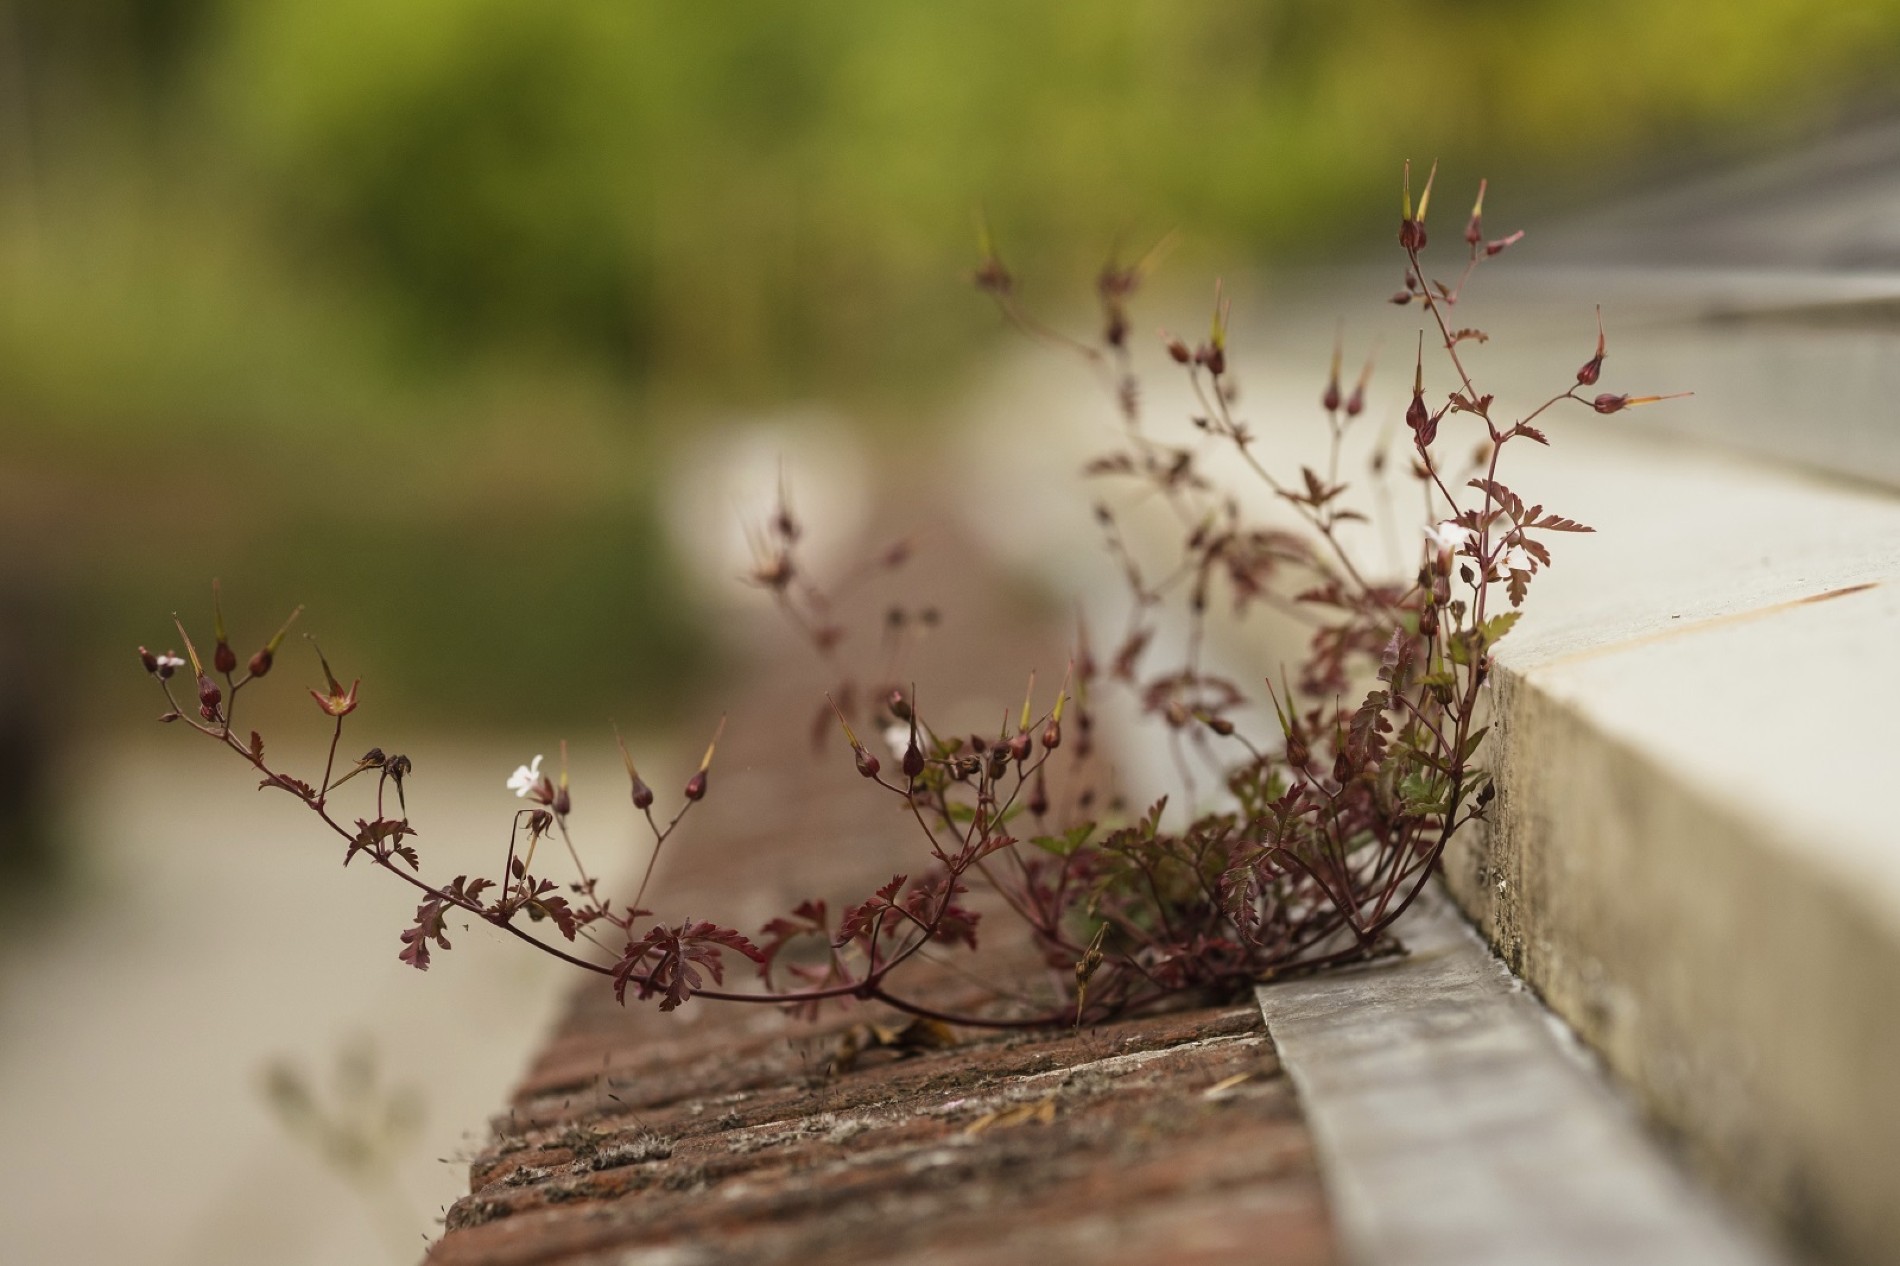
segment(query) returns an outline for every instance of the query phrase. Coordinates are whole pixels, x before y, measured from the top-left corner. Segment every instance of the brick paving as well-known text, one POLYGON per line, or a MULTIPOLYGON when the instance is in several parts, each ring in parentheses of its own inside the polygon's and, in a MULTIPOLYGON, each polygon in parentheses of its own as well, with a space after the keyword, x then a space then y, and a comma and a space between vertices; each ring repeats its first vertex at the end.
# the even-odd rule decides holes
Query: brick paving
MULTIPOLYGON (((1254 1005, 1203 1006, 1072 1033, 958 1031, 951 1047, 919 1051, 870 1050, 843 1070, 831 1066, 847 1029, 897 1018, 861 1009, 798 1022, 771 1009, 694 1002, 670 1016, 632 1001, 623 1009, 600 980, 581 985, 471 1169, 469 1194, 453 1205, 429 1266, 703 1266, 773 1262, 1058 1263, 1323 1263, 1337 1256, 1308 1131, 1254 1005)), ((769 653, 730 699, 733 715, 709 796, 676 854, 663 862, 662 909, 758 926, 762 900, 850 894, 917 863, 900 817, 837 757, 815 765, 798 739, 823 686, 796 647, 769 653)), ((1061 641, 963 562, 968 551, 944 544, 959 566, 933 565, 926 541, 917 568, 961 592, 928 595, 949 613, 945 633, 912 664, 926 697, 968 699, 986 715, 1020 697, 1024 658, 997 652, 1009 637, 1046 665, 1061 662, 1061 641)), ((905 985, 910 997, 952 1010, 982 1005, 969 980, 928 964, 905 985)))

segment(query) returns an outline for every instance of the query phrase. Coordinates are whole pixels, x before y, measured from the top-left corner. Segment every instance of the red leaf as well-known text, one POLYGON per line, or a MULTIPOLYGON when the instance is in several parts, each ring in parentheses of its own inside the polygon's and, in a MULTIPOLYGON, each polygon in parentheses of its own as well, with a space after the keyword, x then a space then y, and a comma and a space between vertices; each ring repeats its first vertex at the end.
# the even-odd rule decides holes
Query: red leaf
POLYGON ((414 925, 402 932, 400 938, 406 947, 399 953, 399 958, 420 970, 426 971, 431 963, 428 942, 432 939, 444 950, 451 948, 445 934, 444 901, 439 898, 429 898, 417 907, 414 925))

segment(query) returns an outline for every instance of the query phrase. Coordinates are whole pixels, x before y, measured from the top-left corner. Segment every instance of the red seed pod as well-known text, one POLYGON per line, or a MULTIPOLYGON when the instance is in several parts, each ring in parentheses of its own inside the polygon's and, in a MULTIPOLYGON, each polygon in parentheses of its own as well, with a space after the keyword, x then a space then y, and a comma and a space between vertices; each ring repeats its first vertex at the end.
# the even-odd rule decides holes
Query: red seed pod
POLYGON ((703 769, 694 774, 687 783, 684 789, 686 800, 697 802, 705 797, 708 787, 708 772, 703 769))
POLYGON ((1485 251, 1487 257, 1495 256, 1524 238, 1524 232, 1519 230, 1501 239, 1493 240, 1486 244, 1485 251))
POLYGON ((221 691, 208 675, 201 674, 198 679, 198 691, 201 704, 204 709, 214 713, 222 698, 221 691))
POLYGON ((637 810, 644 811, 654 803, 654 795, 650 788, 636 776, 632 781, 631 796, 632 802, 637 810))
POLYGON ((907 779, 915 779, 923 772, 926 762, 913 734, 902 759, 902 769, 907 779))
POLYGON ((1336 336, 1328 381, 1322 396, 1322 407, 1330 414, 1338 411, 1342 403, 1342 393, 1340 385, 1340 375, 1342 352, 1340 340, 1336 336))
POLYGON ((856 749, 855 754, 856 767, 860 775, 868 779, 877 777, 881 767, 878 757, 861 747, 856 749))
POLYGON ((1061 727, 1059 722, 1052 719, 1045 727, 1041 737, 1041 743, 1045 750, 1053 751, 1059 747, 1061 740, 1061 727))
POLYGON ((1038 770, 1027 804, 1029 811, 1037 818, 1043 817, 1049 809, 1049 802, 1045 778, 1041 770, 1038 770))
POLYGON ((553 811, 557 816, 566 817, 571 811, 571 797, 567 786, 564 782, 557 785, 550 803, 553 811))
POLYGON ((1594 356, 1581 367, 1576 375, 1578 383, 1585 386, 1595 385, 1598 381, 1603 361, 1607 355, 1605 338, 1601 318, 1600 306, 1597 311, 1597 318, 1599 329, 1599 338, 1594 356))
POLYGON ((1427 234, 1423 222, 1413 219, 1403 219, 1399 232, 1399 241, 1402 247, 1408 251, 1422 250, 1427 242, 1427 234))
POLYGON ((236 669, 238 662, 237 656, 226 641, 219 640, 214 650, 213 665, 219 673, 229 674, 236 669))
POLYGON ((1178 364, 1189 364, 1193 359, 1193 353, 1185 342, 1177 336, 1168 333, 1163 330, 1163 340, 1169 355, 1178 364))
POLYGON ((1022 731, 1009 740, 1008 749, 1011 758, 1020 764, 1027 760, 1032 750, 1032 740, 1029 734, 1022 731))
POLYGON ((1405 414, 1405 422, 1414 434, 1416 444, 1421 451, 1427 448, 1435 437, 1436 425, 1424 401, 1422 375, 1422 335, 1421 331, 1415 371, 1415 380, 1413 396, 1405 414))
POLYGON ((1424 401, 1422 392, 1415 392, 1412 401, 1408 407, 1405 416, 1405 422, 1414 434, 1417 446, 1421 449, 1427 448, 1435 438, 1436 426, 1424 401))
POLYGON ((1629 405, 1630 396, 1609 393, 1605 393, 1597 396, 1592 402, 1592 407, 1600 414, 1613 414, 1621 411, 1629 405))
POLYGON ((269 647, 261 649, 255 653, 249 662, 248 669, 251 677, 260 678, 268 674, 273 664, 274 657, 269 647))
POLYGON ((1011 752, 1007 747, 999 745, 990 750, 988 757, 988 774, 993 779, 1001 779, 1007 772, 1011 752))
POLYGON ((1289 735, 1286 740, 1285 750, 1288 764, 1296 769, 1303 768, 1306 764, 1310 757, 1310 753, 1304 741, 1297 735, 1289 735))

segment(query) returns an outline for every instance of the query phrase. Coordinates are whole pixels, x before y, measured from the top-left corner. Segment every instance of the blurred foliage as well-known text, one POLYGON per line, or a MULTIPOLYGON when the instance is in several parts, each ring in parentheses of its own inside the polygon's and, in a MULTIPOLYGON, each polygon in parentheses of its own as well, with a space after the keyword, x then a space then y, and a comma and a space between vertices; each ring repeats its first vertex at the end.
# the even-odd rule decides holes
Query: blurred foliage
POLYGON ((172 560, 136 569, 143 583, 223 566, 227 582, 294 571, 305 541, 320 594, 350 603, 410 675, 437 673, 457 714, 491 716, 479 666, 508 643, 582 679, 667 660, 692 644, 676 587, 653 554, 653 491, 665 433, 736 408, 819 395, 874 417, 915 417, 996 327, 990 311, 961 291, 979 203, 1037 294, 1077 293, 1105 255, 1183 229, 1185 276, 1255 260, 1322 258, 1388 232, 1400 159, 1443 158, 1461 191, 1480 170, 1507 179, 1492 207, 1501 222, 1535 199, 1557 205, 1635 183, 1677 154, 1735 152, 1892 102, 1900 1, 1725 0, 1721 3, 1283 0, 1192 7, 1170 2, 899 4, 889 0, 681 5, 605 0, 0 0, 0 391, 11 476, 71 490, 24 529, 72 537, 73 559, 172 560), (490 506, 530 502, 504 541, 477 555, 490 506), (634 569, 617 597, 599 598, 609 555, 634 569))

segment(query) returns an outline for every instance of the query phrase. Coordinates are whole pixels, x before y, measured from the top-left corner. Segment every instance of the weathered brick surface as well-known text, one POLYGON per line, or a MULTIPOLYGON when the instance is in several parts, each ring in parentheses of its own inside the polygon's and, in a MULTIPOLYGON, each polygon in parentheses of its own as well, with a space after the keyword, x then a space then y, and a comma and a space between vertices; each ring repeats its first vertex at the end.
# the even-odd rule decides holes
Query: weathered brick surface
MULTIPOLYGON (((721 1266, 725 1263, 1113 1263, 1330 1262, 1334 1250, 1306 1127, 1252 1006, 1191 1009, 1072 1033, 1003 1034, 961 1029, 954 1047, 903 1056, 872 1051, 842 1073, 828 1068, 843 1032, 854 1023, 891 1018, 862 1011, 797 1023, 770 1009, 693 1002, 671 1016, 631 1001, 622 1009, 598 979, 583 985, 471 1169, 470 1193, 452 1207, 430 1265, 721 1266)), ((894 871, 915 869, 921 852, 904 815, 836 758, 814 767, 800 737, 819 689, 796 649, 735 689, 733 715, 708 798, 685 845, 663 864, 663 908, 755 927, 766 912, 742 903, 864 892, 894 871)), ((961 592, 925 594, 953 613, 947 632, 914 666, 933 697, 975 699, 989 716, 1021 697, 1020 664, 1061 662, 1060 640, 1023 636, 1015 654, 998 653, 998 638, 1022 625, 966 567, 933 564, 927 550, 918 561, 927 576, 956 576, 961 592)), ((925 964, 903 984, 906 995, 949 1010, 979 1009, 985 996, 953 972, 925 964)), ((1000 969, 1025 986, 1040 985, 1032 962, 1000 969)))
POLYGON ((730 1007, 683 1027, 646 1011, 622 1013, 602 991, 588 991, 522 1088, 494 1143, 472 1166, 471 1194, 449 1211, 450 1231, 429 1259, 436 1266, 496 1266, 534 1262, 1029 1262, 1326 1262, 1332 1250, 1307 1134, 1253 1008, 1201 1009, 1115 1024, 1084 1033, 979 1037, 952 1048, 899 1058, 875 1051, 849 1072, 826 1073, 845 1019, 822 1025, 765 1024, 730 1007), (628 1256, 627 1249, 671 1246, 673 1256, 628 1256))

